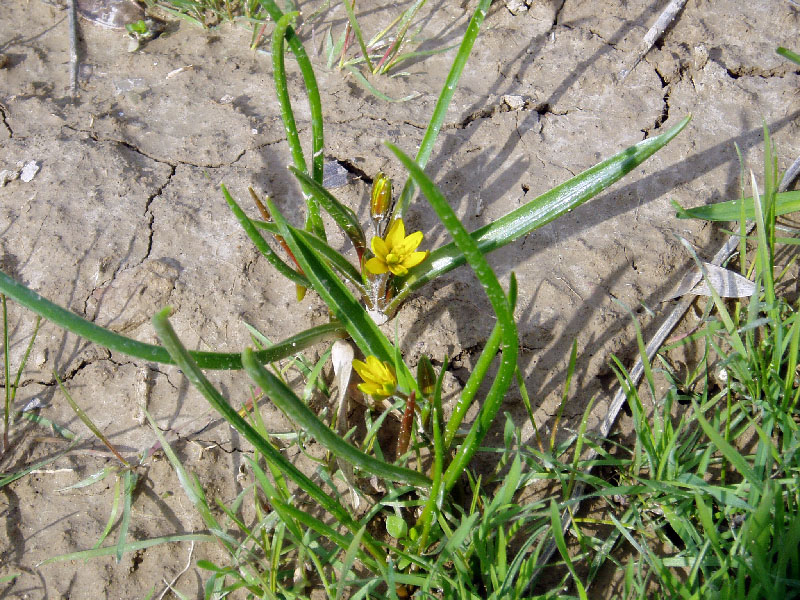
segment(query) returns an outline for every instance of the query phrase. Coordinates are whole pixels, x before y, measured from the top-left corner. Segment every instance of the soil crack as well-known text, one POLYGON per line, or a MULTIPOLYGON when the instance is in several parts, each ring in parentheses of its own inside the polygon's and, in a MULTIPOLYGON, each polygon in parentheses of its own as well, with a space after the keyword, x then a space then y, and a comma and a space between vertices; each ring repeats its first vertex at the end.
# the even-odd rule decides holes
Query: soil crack
POLYGON ((8 116, 8 111, 7 107, 0 102, 0 122, 5 129, 8 133, 9 139, 13 139, 14 133, 12 129, 7 120, 8 116))
POLYGON ((549 104, 542 102, 538 103, 529 98, 524 98, 517 96, 507 96, 502 97, 500 102, 480 109, 468 115, 458 123, 446 124, 442 127, 443 130, 452 129, 465 129, 473 122, 477 120, 490 119, 498 114, 508 112, 526 112, 533 111, 539 114, 540 117, 551 112, 549 104))

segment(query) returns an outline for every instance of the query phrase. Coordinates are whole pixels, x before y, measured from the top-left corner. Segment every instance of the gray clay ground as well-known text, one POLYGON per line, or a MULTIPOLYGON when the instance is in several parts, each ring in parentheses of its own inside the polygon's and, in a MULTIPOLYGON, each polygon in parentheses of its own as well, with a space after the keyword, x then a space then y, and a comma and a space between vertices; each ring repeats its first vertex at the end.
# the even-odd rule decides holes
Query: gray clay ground
MULTIPOLYGON (((625 1, 534 0, 528 11, 513 16, 500 1, 494 3, 454 99, 429 169, 470 230, 485 224, 601 160, 694 114, 690 126, 671 144, 607 192, 552 225, 490 256, 505 282, 513 269, 519 280, 518 310, 522 367, 543 431, 552 423, 573 338, 579 343, 578 375, 566 413, 573 425, 592 395, 600 394, 590 428, 604 415, 613 381, 606 364, 612 351, 631 361, 633 346, 629 318, 613 299, 663 315, 670 305, 660 304, 691 262, 674 237, 685 236, 708 258, 723 238, 714 228, 675 219, 670 198, 690 207, 737 195, 739 172, 734 143, 759 173, 762 118, 772 132, 783 169, 800 153, 800 77, 796 68, 773 52, 779 44, 797 49, 800 12, 791 1, 690 0, 664 39, 622 84, 616 77, 665 2, 625 1)), ((181 24, 132 55, 122 34, 80 23, 84 58, 77 104, 68 97, 68 41, 66 11, 37 0, 0 2, 0 171, 33 160, 41 168, 30 182, 12 181, 0 189, 0 218, 3 270, 59 304, 137 339, 154 342, 149 315, 169 303, 174 309, 173 325, 190 348, 238 351, 248 343, 247 321, 277 341, 326 318, 326 310, 312 294, 298 306, 293 291, 254 250, 224 203, 218 187, 222 182, 247 206, 247 186, 269 194, 296 220, 298 189, 286 171, 289 155, 271 82, 270 57, 248 49, 249 32, 231 25, 207 32, 181 24)), ((209 413, 206 404, 174 368, 147 364, 94 347, 46 323, 42 329, 15 403, 19 408, 37 396, 44 404, 42 415, 87 436, 88 442, 65 458, 0 490, 0 575, 22 571, 22 577, 0 589, 0 596, 11 598, 141 598, 185 567, 189 546, 160 546, 123 557, 35 566, 48 557, 93 546, 110 512, 113 482, 59 492, 113 462, 70 410, 51 373, 57 369, 74 398, 129 457, 154 443, 141 417, 142 381, 149 382, 148 407, 162 428, 169 431, 188 468, 198 473, 210 496, 229 502, 251 481, 241 459, 248 446, 209 413)), ((418 92, 417 100, 393 104, 375 99, 343 72, 326 69, 319 49, 328 26, 341 30, 346 16, 340 7, 301 32, 317 66, 325 116, 326 156, 370 177, 380 170, 403 182, 402 170, 381 142, 387 139, 414 153, 454 52, 406 64, 407 77, 375 82, 392 97, 418 92)), ((470 272, 462 267, 407 302, 395 322, 409 365, 424 351, 436 361, 451 358, 450 391, 464 381, 491 328, 489 305, 470 272)), ((150 460, 134 501, 131 537, 141 539, 202 528, 165 460, 150 460)), ((474 2, 433 2, 427 4, 423 31, 426 47, 443 47, 458 42, 474 2)), ((0 470, 8 473, 57 450, 64 444, 31 424, 14 431, 14 451, 3 459, 0 470)), ((32 330, 33 315, 11 305, 11 365, 17 365, 32 330)), ((425 232, 426 249, 447 240, 423 199, 413 205, 408 221, 425 232)), ((367 31, 376 31, 406 4, 359 2, 367 31)), ((248 397, 248 383, 241 374, 211 376, 237 406, 248 397)), ((366 220, 367 183, 358 179, 336 192, 366 220)), ((192 566, 177 585, 189 597, 201 596, 201 574, 192 566)), ((525 411, 513 393, 504 408, 523 424, 525 411)), ((267 405, 262 412, 277 431, 291 426, 267 405)), ((307 134, 308 114, 304 100, 294 102, 299 124, 307 134)), ((193 557, 216 557, 215 547, 196 547, 193 557)), ((321 2, 300 2, 307 14, 321 2)), ((290 80, 299 95, 299 77, 293 69, 290 80)))

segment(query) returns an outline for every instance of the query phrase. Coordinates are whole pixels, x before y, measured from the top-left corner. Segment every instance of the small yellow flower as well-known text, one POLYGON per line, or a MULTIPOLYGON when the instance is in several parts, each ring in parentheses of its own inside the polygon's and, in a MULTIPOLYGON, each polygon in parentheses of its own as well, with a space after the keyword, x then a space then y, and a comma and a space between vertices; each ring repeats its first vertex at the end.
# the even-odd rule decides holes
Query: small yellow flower
POLYGON ((397 384, 395 375, 393 370, 387 362, 382 362, 374 356, 371 355, 366 357, 366 363, 359 360, 353 360, 353 366, 358 374, 364 382, 357 387, 365 394, 381 398, 390 396, 394 393, 397 384))
POLYGON ((401 218, 393 221, 384 239, 373 237, 371 247, 375 256, 367 261, 366 267, 369 272, 375 274, 383 274, 389 272, 398 276, 404 276, 409 269, 419 264, 428 256, 429 252, 415 251, 424 238, 422 232, 416 232, 406 237, 404 224, 401 218))

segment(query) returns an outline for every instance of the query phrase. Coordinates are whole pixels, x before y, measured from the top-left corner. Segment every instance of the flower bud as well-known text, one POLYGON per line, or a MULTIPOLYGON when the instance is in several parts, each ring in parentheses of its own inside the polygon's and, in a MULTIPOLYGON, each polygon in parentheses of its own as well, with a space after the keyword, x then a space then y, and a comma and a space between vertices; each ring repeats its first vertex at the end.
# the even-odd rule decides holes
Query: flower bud
POLYGON ((374 179, 373 184, 370 209, 372 218, 376 220, 383 220, 391 206, 392 198, 392 187, 391 180, 385 176, 382 172, 379 172, 374 179))
POLYGON ((435 389, 436 379, 436 375, 430 360, 426 355, 422 355, 417 366, 417 382, 422 395, 427 398, 431 396, 435 389))

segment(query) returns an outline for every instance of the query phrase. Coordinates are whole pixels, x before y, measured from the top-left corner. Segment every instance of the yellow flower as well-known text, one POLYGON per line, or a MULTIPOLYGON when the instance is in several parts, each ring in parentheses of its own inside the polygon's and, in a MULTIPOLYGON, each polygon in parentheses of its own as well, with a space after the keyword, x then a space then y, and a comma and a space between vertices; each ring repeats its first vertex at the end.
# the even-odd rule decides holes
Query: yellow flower
POLYGON ((366 394, 377 397, 385 397, 390 396, 394 393, 397 384, 395 375, 393 370, 387 362, 382 362, 374 356, 371 355, 366 357, 366 363, 359 360, 353 360, 353 366, 358 374, 363 379, 364 383, 358 385, 359 389, 366 394))
POLYGON ((416 232, 406 237, 404 224, 401 218, 393 221, 384 239, 373 237, 371 247, 375 256, 367 261, 366 267, 369 272, 375 274, 383 274, 389 272, 398 276, 404 276, 409 269, 419 264, 428 256, 429 252, 415 251, 424 238, 422 232, 416 232))

